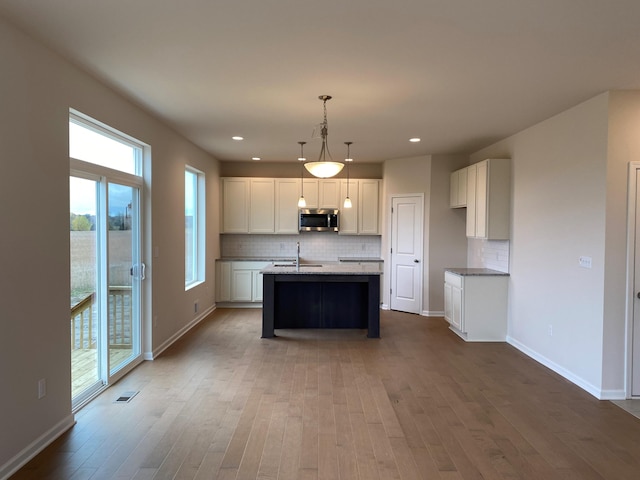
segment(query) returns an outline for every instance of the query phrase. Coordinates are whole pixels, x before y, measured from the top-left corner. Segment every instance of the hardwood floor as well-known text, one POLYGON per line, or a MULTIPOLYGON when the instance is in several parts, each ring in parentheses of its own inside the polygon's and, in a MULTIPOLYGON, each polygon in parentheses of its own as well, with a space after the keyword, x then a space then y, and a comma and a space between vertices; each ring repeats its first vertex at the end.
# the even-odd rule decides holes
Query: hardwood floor
POLYGON ((640 479, 640 420, 607 401, 599 401, 505 343, 465 343, 447 329, 445 320, 386 311, 381 314, 381 339, 367 339, 364 331, 277 330, 277 339, 261 339, 261 310, 219 309, 154 362, 146 362, 77 413, 77 425, 18 472, 13 479, 364 479, 640 479), (140 391, 128 404, 113 403, 124 391, 140 391))

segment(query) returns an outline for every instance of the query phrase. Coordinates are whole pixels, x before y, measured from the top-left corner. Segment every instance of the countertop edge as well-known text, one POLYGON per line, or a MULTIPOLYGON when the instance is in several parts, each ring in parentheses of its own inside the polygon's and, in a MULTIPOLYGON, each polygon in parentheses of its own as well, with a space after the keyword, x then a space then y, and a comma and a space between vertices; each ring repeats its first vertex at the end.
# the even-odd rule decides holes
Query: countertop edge
POLYGON ((510 276, 509 272, 504 272, 497 270, 485 268, 446 268, 445 271, 456 275, 463 276, 510 276))

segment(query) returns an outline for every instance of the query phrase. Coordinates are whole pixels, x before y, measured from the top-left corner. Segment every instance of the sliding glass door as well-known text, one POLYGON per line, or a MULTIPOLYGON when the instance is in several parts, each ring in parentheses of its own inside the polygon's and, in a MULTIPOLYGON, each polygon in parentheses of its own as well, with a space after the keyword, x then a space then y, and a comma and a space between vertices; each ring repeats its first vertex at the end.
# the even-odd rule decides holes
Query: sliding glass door
POLYGON ((107 285, 108 283, 107 327, 109 359, 109 374, 113 375, 131 360, 140 354, 139 343, 140 303, 140 283, 144 275, 144 266, 139 259, 139 193, 137 188, 109 182, 108 187, 109 223, 107 243, 108 258, 107 285))
POLYGON ((83 404, 99 391, 122 376, 141 360, 141 322, 143 305, 141 284, 145 277, 145 267, 141 260, 142 231, 141 226, 141 194, 143 183, 141 172, 142 146, 102 126, 96 125, 73 114, 70 119, 70 197, 71 309, 71 353, 72 401, 75 408, 83 404))

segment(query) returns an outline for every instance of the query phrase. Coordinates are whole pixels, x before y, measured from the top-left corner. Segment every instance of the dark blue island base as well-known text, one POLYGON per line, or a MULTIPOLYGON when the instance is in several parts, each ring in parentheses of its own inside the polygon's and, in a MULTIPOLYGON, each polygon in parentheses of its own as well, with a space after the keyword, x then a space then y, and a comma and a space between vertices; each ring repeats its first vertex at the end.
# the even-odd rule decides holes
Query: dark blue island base
POLYGON ((263 282, 263 315, 262 338, 271 338, 275 336, 274 329, 289 329, 298 328, 367 329, 367 338, 380 338, 380 275, 307 274, 301 275, 264 273, 263 282))

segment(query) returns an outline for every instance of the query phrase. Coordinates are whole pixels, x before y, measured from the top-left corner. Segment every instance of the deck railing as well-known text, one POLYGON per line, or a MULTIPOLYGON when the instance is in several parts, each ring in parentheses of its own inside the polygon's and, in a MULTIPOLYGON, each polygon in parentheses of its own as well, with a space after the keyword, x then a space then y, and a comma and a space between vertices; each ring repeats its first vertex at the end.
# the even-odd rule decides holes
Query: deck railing
MULTIPOLYGON (((131 287, 125 286, 109 287, 109 314, 108 331, 110 348, 132 348, 132 302, 131 287)), ((70 312, 71 328, 71 350, 82 349, 95 349, 96 345, 98 332, 97 319, 97 304, 95 300, 95 292, 92 292, 71 308, 70 312)))

